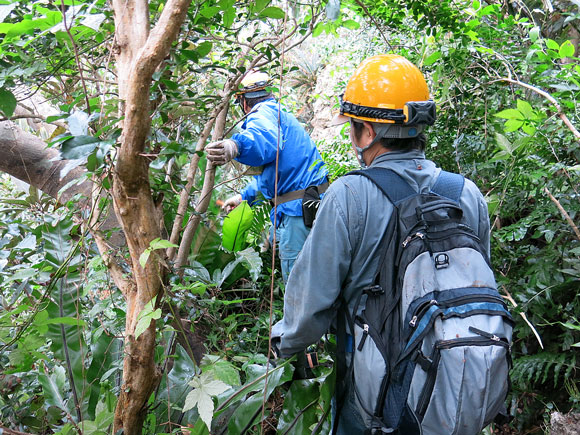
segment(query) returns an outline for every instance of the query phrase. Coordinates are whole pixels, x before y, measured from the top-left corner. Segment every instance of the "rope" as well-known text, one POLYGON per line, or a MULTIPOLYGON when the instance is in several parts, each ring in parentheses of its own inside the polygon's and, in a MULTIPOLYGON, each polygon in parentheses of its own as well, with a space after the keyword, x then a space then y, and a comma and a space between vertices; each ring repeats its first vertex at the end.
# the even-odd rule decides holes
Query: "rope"
MULTIPOLYGON (((282 51, 280 66, 280 77, 278 103, 278 124, 277 147, 275 169, 276 179, 275 177, 274 202, 274 225, 271 267, 269 319, 269 330, 268 349, 263 400, 262 403, 262 409, 260 422, 264 420, 265 407, 267 398, 268 377, 270 366, 270 361, 269 357, 272 352, 272 330, 273 310, 274 288, 275 265, 276 247, 277 210, 278 186, 278 176, 279 158, 281 134, 281 100, 282 96, 284 65, 286 45, 286 27, 288 15, 288 2, 286 2, 284 20, 282 30, 283 34, 282 51)), ((263 428, 261 424, 259 433, 263 433, 263 428)))

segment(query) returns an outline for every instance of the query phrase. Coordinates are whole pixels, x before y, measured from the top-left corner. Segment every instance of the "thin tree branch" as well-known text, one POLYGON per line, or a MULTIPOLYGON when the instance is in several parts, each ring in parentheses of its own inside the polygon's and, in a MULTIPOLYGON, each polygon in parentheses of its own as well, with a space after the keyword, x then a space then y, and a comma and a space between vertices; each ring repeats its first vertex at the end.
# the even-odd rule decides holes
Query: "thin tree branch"
MULTIPOLYGON (((178 252, 176 260, 176 268, 181 269, 178 273, 183 274, 182 267, 185 265, 190 251, 191 243, 201 220, 202 214, 206 212, 211 199, 211 194, 214 186, 215 174, 215 168, 208 162, 204 179, 204 182, 201 194, 193 216, 188 223, 184 232, 183 237, 178 252)), ((229 106, 226 98, 226 103, 217 116, 212 136, 212 140, 217 140, 222 137, 225 127, 226 118, 229 106)), ((228 97, 230 89, 231 81, 226 86, 224 93, 224 98, 228 97)))
POLYGON ((355 0, 358 5, 363 9, 365 13, 371 20, 374 24, 376 28, 379 32, 388 46, 390 50, 393 50, 393 48, 388 40, 382 30, 373 16, 369 11, 367 7, 359 0, 355 0))
MULTIPOLYGON (((196 145, 196 151, 191 160, 186 179, 186 184, 180 195, 180 199, 176 215, 170 237, 170 242, 176 245, 178 244, 184 217, 189 203, 189 199, 194 182, 200 158, 200 154, 205 147, 205 143, 211 132, 215 120, 222 109, 224 102, 222 101, 219 105, 215 107, 209 119, 206 123, 196 145)), ((172 247, 167 249, 167 256, 169 260, 173 260, 176 252, 176 248, 172 247)))
POLYGON ((557 207, 565 219, 569 224, 573 230, 579 241, 580 239, 580 231, 573 221, 569 215, 558 200, 554 197, 548 189, 547 187, 544 187, 544 191, 552 201, 557 207))
POLYGON ((563 112, 561 107, 557 100, 548 93, 532 85, 522 82, 518 80, 514 80, 509 78, 500 78, 489 83, 493 83, 499 81, 503 81, 511 83, 525 88, 531 90, 536 93, 544 97, 552 103, 556 107, 558 116, 570 130, 573 133, 577 140, 580 140, 580 133, 571 122, 568 118, 563 112))
POLYGON ((84 95, 87 108, 87 112, 90 116, 91 113, 88 93, 82 70, 78 49, 73 36, 70 31, 70 27, 67 23, 66 14, 66 8, 63 0, 61 0, 61 8, 63 19, 63 24, 66 32, 71 42, 75 59, 80 76, 82 86, 84 91, 84 95))

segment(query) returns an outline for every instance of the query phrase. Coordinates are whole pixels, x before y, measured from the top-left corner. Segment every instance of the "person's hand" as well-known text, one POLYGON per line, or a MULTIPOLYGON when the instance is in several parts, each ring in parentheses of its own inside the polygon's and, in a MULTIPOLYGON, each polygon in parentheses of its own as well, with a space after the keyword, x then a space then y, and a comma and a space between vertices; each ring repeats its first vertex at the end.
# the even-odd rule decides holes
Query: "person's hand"
POLYGON ((237 145, 235 141, 231 139, 222 140, 209 143, 205 148, 207 158, 212 164, 217 166, 222 165, 230 161, 238 155, 238 150, 237 145))
POLYGON ((227 212, 228 213, 236 207, 242 202, 242 197, 239 193, 225 200, 221 208, 227 212))

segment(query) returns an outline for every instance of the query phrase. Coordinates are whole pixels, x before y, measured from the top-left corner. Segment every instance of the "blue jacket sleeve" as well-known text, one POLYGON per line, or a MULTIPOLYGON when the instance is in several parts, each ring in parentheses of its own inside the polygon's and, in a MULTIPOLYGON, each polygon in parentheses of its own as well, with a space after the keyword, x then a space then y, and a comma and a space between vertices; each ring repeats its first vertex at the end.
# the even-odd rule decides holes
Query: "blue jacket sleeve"
POLYGON ((336 314, 343 281, 348 272, 352 253, 351 238, 349 234, 346 214, 333 193, 328 191, 322 202, 314 225, 294 265, 287 284, 284 299, 284 318, 273 327, 272 336, 279 341, 278 346, 281 356, 287 357, 299 352, 320 339, 329 328, 336 314))
POLYGON ((275 161, 278 144, 278 134, 277 119, 270 119, 274 114, 264 110, 259 110, 249 115, 245 125, 245 129, 240 132, 233 135, 232 138, 238 144, 238 155, 235 159, 243 164, 251 166, 260 166, 275 161))
POLYGON ((252 180, 241 192, 242 200, 245 200, 251 205, 255 202, 258 190, 258 184, 257 177, 254 177, 252 180))

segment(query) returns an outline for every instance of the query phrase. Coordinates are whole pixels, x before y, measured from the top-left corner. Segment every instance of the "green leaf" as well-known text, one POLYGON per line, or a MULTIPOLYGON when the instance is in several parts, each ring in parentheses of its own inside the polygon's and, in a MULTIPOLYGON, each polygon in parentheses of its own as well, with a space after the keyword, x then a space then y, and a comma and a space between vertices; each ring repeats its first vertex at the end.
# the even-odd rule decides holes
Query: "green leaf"
POLYGON ((351 30, 356 30, 360 28, 360 24, 357 22, 353 20, 346 20, 341 23, 342 27, 344 27, 351 30))
POLYGON ((204 7, 200 12, 201 15, 206 18, 211 18, 215 16, 221 9, 220 8, 215 6, 210 6, 212 7, 204 7))
POLYGON ((441 53, 440 51, 436 51, 427 57, 424 62, 424 65, 427 66, 431 65, 441 58, 441 53))
POLYGON ((536 115, 532 107, 527 101, 518 99, 517 102, 517 107, 520 113, 523 115, 524 119, 535 119, 536 115))
POLYGON ((523 132, 531 136, 535 135, 536 129, 534 126, 527 123, 525 123, 522 127, 523 132))
POLYGON ((158 238, 156 238, 150 242, 149 246, 152 250, 165 249, 173 247, 179 247, 175 244, 170 242, 170 241, 158 238))
POLYGON ((546 39, 545 42, 546 42, 546 46, 550 49, 558 51, 560 50, 560 45, 555 41, 551 39, 546 39))
POLYGON ((141 311, 138 316, 138 321, 135 330, 135 341, 150 325, 152 320, 156 320, 160 318, 162 313, 160 308, 154 309, 155 303, 156 298, 151 299, 141 311))
POLYGON ((237 368, 231 363, 222 359, 220 359, 213 363, 204 370, 212 374, 213 378, 220 381, 232 386, 240 386, 241 382, 239 372, 237 368))
POLYGON ((540 28, 539 26, 535 26, 530 30, 529 35, 531 42, 535 42, 538 38, 540 34, 540 28))
POLYGON ((13 114, 17 104, 17 100, 11 92, 4 88, 0 88, 0 111, 4 117, 11 117, 13 114))
POLYGON ((278 433, 294 433, 299 434, 310 433, 309 428, 318 422, 317 413, 317 408, 320 398, 320 393, 318 383, 315 379, 308 379, 304 380, 297 380, 293 381, 287 394, 285 395, 283 409, 280 415, 277 429, 278 433))
POLYGON ((63 324, 77 326, 87 326, 87 322, 83 320, 72 317, 59 317, 55 318, 49 318, 45 320, 39 322, 35 322, 36 325, 63 324))
POLYGON ((144 268, 145 268, 147 262, 150 255, 152 251, 153 250, 149 247, 150 248, 146 248, 142 253, 139 258, 139 263, 143 269, 144 268))
POLYGON ((567 57, 571 57, 574 56, 575 50, 575 46, 568 40, 563 43, 562 44, 559 49, 559 55, 562 59, 567 57))
POLYGON ((207 41, 206 41, 202 43, 196 48, 196 52, 198 53, 200 59, 206 56, 211 52, 212 46, 213 46, 211 42, 207 41))
POLYGON ((61 158, 67 160, 78 160, 87 158, 94 150, 100 142, 99 138, 83 135, 81 136, 75 136, 65 141, 61 144, 61 158))
POLYGON ((222 231, 222 244, 225 249, 235 252, 244 249, 246 242, 246 235, 251 226, 253 218, 253 211, 246 201, 241 201, 243 202, 229 213, 224 220, 222 231))
POLYGON ((259 15, 261 17, 266 17, 276 19, 283 19, 285 16, 285 12, 281 9, 277 7, 268 7, 261 11, 259 15))
POLYGON ((319 36, 326 28, 326 24, 323 22, 319 22, 314 28, 312 32, 312 36, 315 38, 319 36))
POLYGON ((233 23, 236 17, 236 11, 234 7, 229 7, 231 8, 226 9, 223 15, 223 23, 224 27, 229 28, 233 23))
POLYGON ((50 375, 40 374, 38 378, 43 390, 43 395, 46 406, 54 406, 68 413, 67 404, 68 391, 65 388, 66 382, 65 369, 61 366, 55 366, 54 373, 50 375))
POLYGON ((505 122, 505 130, 506 132, 510 132, 518 130, 524 123, 524 121, 517 120, 513 119, 511 119, 505 122))
POLYGON ((519 110, 515 109, 506 109, 494 115, 496 117, 497 117, 505 119, 523 119, 522 115, 519 110))

